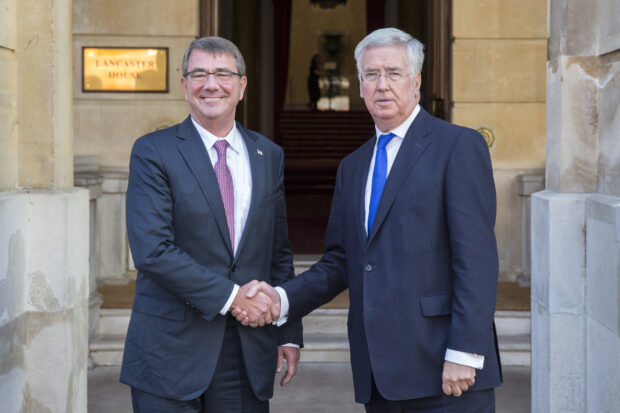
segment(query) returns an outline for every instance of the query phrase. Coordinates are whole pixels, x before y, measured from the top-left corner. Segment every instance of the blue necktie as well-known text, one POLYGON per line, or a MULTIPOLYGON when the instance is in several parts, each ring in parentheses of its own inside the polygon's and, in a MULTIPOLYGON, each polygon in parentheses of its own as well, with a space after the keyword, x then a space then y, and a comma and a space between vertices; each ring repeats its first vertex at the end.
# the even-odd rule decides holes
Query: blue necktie
POLYGON ((373 224, 381 196, 382 192, 384 188, 387 176, 387 163, 386 146, 395 135, 391 133, 380 136, 378 141, 375 159, 375 163, 372 178, 371 196, 370 199, 368 215, 368 237, 370 236, 373 224))

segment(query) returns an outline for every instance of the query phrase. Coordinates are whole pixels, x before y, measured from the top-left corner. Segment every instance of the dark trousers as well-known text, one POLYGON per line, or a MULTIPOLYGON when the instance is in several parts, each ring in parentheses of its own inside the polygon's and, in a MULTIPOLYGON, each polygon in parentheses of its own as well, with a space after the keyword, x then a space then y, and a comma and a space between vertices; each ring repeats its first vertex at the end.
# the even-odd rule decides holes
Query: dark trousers
POLYGON ((384 399, 378 391, 373 378, 371 400, 365 406, 367 413, 412 413, 416 412, 425 413, 495 413, 495 402, 494 389, 470 392, 470 391, 464 392, 460 397, 448 396, 443 394, 425 398, 397 401, 392 401, 384 399))
POLYGON ((217 364, 213 379, 207 390, 199 397, 193 400, 183 401, 164 398, 141 391, 133 387, 131 389, 133 409, 135 413, 252 413, 269 413, 269 401, 261 401, 255 396, 248 379, 244 364, 239 335, 234 323, 229 321, 226 331, 221 354, 217 364))

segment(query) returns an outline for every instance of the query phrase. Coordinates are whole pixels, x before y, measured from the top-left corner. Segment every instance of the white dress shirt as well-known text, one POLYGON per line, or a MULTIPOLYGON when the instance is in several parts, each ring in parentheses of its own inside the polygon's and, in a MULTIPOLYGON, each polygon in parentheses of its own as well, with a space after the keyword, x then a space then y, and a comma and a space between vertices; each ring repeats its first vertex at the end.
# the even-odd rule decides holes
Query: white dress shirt
MULTIPOLYGON (((370 165, 367 180, 365 191, 365 216, 364 225, 368 233, 368 213, 371 195, 372 177, 374 168, 377 145, 379 136, 390 132, 395 135, 386 146, 387 164, 387 169, 386 178, 388 177, 397 154, 405 136, 411 125, 420 111, 420 106, 417 105, 407 119, 401 124, 395 128, 389 131, 380 131, 375 124, 376 134, 376 140, 370 165)), ((483 369, 484 356, 448 349, 446 349, 445 360, 479 369, 483 369)), ((276 287, 281 299, 281 316, 276 325, 284 324, 287 320, 289 305, 288 298, 285 291, 281 287, 276 287)))
MULTIPOLYGON (((226 151, 226 162, 232 176, 234 191, 234 242, 233 251, 235 255, 246 223, 251 201, 252 187, 251 171, 248 151, 243 139, 238 130, 235 123, 230 131, 225 137, 221 138, 217 137, 205 129, 192 118, 192 121, 202 139, 210 159, 212 166, 214 166, 218 159, 217 152, 214 147, 215 142, 223 139, 227 141, 229 146, 226 151)), ((235 283, 232 293, 222 309, 220 310, 220 314, 225 315, 228 311, 240 287, 235 283)))

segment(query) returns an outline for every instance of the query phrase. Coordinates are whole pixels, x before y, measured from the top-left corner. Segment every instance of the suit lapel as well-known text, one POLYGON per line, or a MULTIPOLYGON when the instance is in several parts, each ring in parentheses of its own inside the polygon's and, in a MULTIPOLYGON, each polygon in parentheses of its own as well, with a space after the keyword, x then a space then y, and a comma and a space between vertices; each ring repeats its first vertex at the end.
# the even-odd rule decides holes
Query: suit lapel
POLYGON ((221 196, 217 179, 208 154, 201 138, 194 126, 189 116, 184 122, 180 124, 177 130, 177 136, 179 139, 178 147, 181 154, 195 177, 208 204, 212 211, 221 236, 227 242, 224 242, 231 255, 233 254, 226 218, 225 211, 221 196))
POLYGON ((422 108, 416 118, 408 130, 395 159, 386 182, 378 207, 373 226, 372 231, 368 239, 368 243, 372 242, 374 237, 387 215, 405 179, 408 175, 419 158, 431 142, 426 136, 431 133, 430 126, 430 116, 422 108))
POLYGON ((253 223, 257 218, 258 213, 259 201, 264 197, 266 173, 266 161, 262 151, 257 145, 256 140, 248 134, 246 130, 237 123, 237 128, 242 137, 247 149, 250 162, 250 166, 252 183, 252 190, 250 206, 243 233, 242 233, 235 258, 239 256, 239 253, 247 242, 247 229, 252 227, 253 223))

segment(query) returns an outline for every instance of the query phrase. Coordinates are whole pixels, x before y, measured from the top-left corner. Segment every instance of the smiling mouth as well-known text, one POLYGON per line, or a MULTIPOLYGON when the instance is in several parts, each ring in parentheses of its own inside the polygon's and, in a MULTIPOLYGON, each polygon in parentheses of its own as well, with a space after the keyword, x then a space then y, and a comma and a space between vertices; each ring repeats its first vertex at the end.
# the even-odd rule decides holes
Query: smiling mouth
POLYGON ((201 97, 200 99, 208 103, 212 102, 216 102, 224 98, 223 96, 219 97, 201 97))

